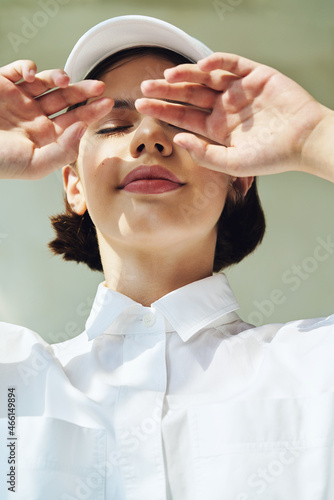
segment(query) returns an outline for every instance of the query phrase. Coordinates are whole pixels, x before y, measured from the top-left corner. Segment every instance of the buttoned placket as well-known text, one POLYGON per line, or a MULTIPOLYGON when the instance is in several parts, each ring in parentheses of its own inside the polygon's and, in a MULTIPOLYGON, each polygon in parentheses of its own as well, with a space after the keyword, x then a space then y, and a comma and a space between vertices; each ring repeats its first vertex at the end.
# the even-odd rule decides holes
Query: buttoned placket
MULTIPOLYGON (((170 480, 175 484, 175 478, 168 468, 173 460, 167 448, 172 441, 168 430, 169 404, 166 397, 171 375, 167 371, 167 359, 166 331, 170 340, 171 332, 182 342, 186 342, 201 329, 218 321, 220 326, 222 316, 226 316, 238 307, 237 301, 229 288, 225 276, 217 275, 188 285, 161 298, 149 307, 145 307, 101 284, 94 302, 91 313, 86 323, 86 333, 89 341, 93 341, 91 364, 98 380, 100 373, 111 380, 110 394, 101 408, 102 416, 109 430, 107 452, 113 473, 108 476, 106 489, 108 497, 111 495, 118 500, 166 500, 171 498, 170 480), (114 344, 117 361, 114 368, 109 372, 107 359, 104 367, 100 366, 98 341, 99 337, 102 342, 105 335, 116 337, 110 344, 114 344)), ((98 394, 91 393, 91 398, 100 397, 103 393, 103 386, 98 383, 96 387, 98 394)), ((236 320, 234 316, 227 319, 232 322, 236 320)), ((108 355, 113 356, 112 349, 108 355)), ((174 440, 174 446, 178 446, 174 440)))
POLYGON ((124 486, 124 500, 146 500, 151 497, 157 500, 166 500, 166 484, 161 426, 162 422, 162 411, 167 382, 166 363, 166 344, 165 321, 163 315, 153 308, 142 307, 140 312, 133 320, 133 324, 127 326, 130 333, 124 334, 122 377, 122 381, 115 410, 115 435, 117 448, 120 453, 120 459, 119 464, 124 486))

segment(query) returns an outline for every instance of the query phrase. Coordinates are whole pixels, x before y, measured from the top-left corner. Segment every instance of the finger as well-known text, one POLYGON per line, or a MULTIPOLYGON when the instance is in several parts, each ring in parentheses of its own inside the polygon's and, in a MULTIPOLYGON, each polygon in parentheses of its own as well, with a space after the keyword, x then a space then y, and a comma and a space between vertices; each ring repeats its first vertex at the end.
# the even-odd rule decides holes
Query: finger
POLYGON ((175 126, 182 128, 201 135, 205 135, 206 127, 206 120, 210 115, 207 111, 203 111, 182 105, 169 103, 154 99, 141 98, 136 100, 135 106, 139 112, 146 114, 175 126))
POLYGON ((249 175, 245 173, 241 174, 240 173, 238 158, 235 148, 227 147, 220 145, 212 144, 205 140, 188 133, 182 133, 177 135, 173 138, 174 143, 182 147, 188 151, 192 158, 198 165, 220 172, 226 173, 230 175, 236 175, 236 171, 240 177, 249 175))
POLYGON ((53 121, 54 124, 61 129, 65 129, 69 127, 73 124, 77 122, 84 122, 89 125, 104 117, 104 116, 110 112, 113 106, 114 102, 113 100, 109 98, 103 97, 88 104, 77 108, 61 115, 55 118, 53 121))
POLYGON ((260 64, 243 57, 234 54, 224 53, 214 53, 206 58, 201 60, 197 63, 199 68, 204 72, 216 70, 218 69, 227 71, 231 73, 240 77, 246 76, 257 67, 261 65, 260 64))
POLYGON ((193 82, 202 83, 204 82, 200 80, 205 77, 204 72, 199 68, 197 64, 189 63, 185 64, 182 64, 169 68, 164 71, 164 76, 167 81, 172 83, 182 81, 189 81, 193 82))
POLYGON ((226 173, 226 154, 227 148, 221 145, 217 146, 211 144, 207 141, 191 134, 187 133, 180 133, 173 138, 173 142, 188 151, 192 158, 198 165, 217 171, 224 172, 226 173))
POLYGON ((57 87, 64 88, 69 85, 70 79, 68 75, 64 71, 60 69, 50 70, 43 71, 37 74, 34 81, 30 83, 25 81, 18 84, 18 87, 22 90, 27 94, 33 97, 36 97, 48 91, 57 87))
POLYGON ((188 151, 192 158, 198 165, 233 176, 241 178, 263 174, 263 163, 259 158, 256 148, 250 143, 245 142, 241 145, 237 147, 228 147, 208 142, 205 138, 200 138, 192 134, 186 133, 179 133, 173 137, 174 143, 180 146, 188 151))
POLYGON ((197 65, 191 64, 185 64, 165 70, 164 74, 166 81, 170 83, 187 82, 196 83, 218 91, 223 91, 234 81, 239 78, 239 77, 221 69, 214 70, 209 72, 201 70, 197 65))
POLYGON ((170 84, 163 80, 149 80, 142 82, 141 87, 143 94, 147 97, 172 100, 190 104, 202 108, 212 109, 216 100, 217 96, 216 92, 202 85, 184 83, 176 84, 170 84))
POLYGON ((29 82, 33 82, 35 78, 37 67, 33 61, 29 60, 19 60, 4 66, 0 68, 0 75, 6 78, 12 82, 15 83, 23 79, 29 82))
POLYGON ((86 129, 87 125, 81 122, 74 124, 65 130, 63 134, 59 136, 57 142, 52 143, 39 149, 35 149, 34 154, 29 171, 29 179, 40 179, 48 175, 52 172, 63 167, 64 166, 75 161, 78 155, 79 146, 80 140, 86 129))
POLYGON ((68 107, 85 101, 91 98, 98 97, 103 94, 105 87, 105 83, 98 81, 94 81, 86 80, 70 86, 64 89, 59 89, 48 93, 38 98, 37 101, 44 113, 49 116, 62 110, 68 107))

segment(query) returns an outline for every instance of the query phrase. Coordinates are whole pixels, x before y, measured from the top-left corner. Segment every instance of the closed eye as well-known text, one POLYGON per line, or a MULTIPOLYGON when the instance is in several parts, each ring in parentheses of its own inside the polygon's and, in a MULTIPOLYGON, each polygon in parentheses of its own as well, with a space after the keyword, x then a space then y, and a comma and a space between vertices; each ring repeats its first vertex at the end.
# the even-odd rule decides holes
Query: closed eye
POLYGON ((128 125, 126 126, 110 127, 102 129, 97 131, 96 134, 102 136, 113 136, 118 135, 116 136, 122 135, 126 132, 125 131, 132 127, 130 126, 132 125, 128 125))

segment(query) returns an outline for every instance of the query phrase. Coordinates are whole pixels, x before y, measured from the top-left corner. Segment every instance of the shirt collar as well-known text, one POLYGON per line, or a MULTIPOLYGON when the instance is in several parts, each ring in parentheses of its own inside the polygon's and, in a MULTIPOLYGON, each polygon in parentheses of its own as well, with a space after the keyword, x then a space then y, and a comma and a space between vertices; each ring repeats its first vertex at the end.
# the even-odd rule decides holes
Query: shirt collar
MULTIPOLYGON (((123 312, 145 309, 157 310, 163 315, 165 319, 185 342, 200 330, 220 320, 222 324, 232 320, 231 313, 240 307, 229 285, 227 278, 223 273, 220 273, 189 284, 171 292, 154 302, 150 308, 145 307, 126 296, 107 288, 103 283, 99 285, 90 315, 86 323, 86 332, 90 340, 105 332, 117 319, 123 312)), ((234 314, 233 319, 238 318, 234 314)))

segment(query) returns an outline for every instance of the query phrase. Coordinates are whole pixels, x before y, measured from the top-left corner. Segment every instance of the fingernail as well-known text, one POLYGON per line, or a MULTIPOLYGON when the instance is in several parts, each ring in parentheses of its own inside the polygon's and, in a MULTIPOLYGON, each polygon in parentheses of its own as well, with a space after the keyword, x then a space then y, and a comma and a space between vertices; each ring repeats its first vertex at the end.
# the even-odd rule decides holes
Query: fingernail
POLYGON ((152 84, 152 80, 144 80, 141 84, 141 88, 142 92, 147 92, 149 91, 152 84))
POLYGON ((30 83, 32 83, 33 82, 35 78, 36 72, 34 69, 32 69, 28 71, 25 76, 25 80, 30 83))
POLYGON ((186 141, 184 141, 180 138, 176 136, 175 136, 173 140, 174 143, 182 148, 187 149, 187 146, 186 141))
POLYGON ((144 106, 146 101, 147 103, 148 98, 139 98, 135 100, 135 105, 136 109, 139 109, 142 104, 144 103, 144 106))

